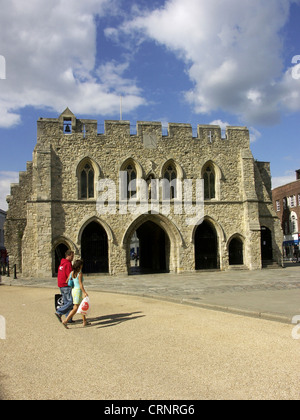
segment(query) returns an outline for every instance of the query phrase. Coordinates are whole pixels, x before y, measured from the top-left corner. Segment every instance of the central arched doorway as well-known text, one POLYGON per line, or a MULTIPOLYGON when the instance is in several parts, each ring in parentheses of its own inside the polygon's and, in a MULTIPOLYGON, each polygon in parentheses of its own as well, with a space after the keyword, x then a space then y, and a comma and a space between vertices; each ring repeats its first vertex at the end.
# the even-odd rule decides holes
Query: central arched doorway
POLYGON ((161 220, 161 216, 154 216, 150 215, 145 221, 145 217, 137 219, 127 231, 123 239, 123 243, 127 250, 128 272, 130 274, 141 274, 166 273, 170 271, 171 259, 172 250, 172 246, 167 226, 165 226, 165 219, 161 220), (135 258, 137 253, 138 261, 135 258))
MULTIPOLYGON (((148 220, 138 227, 132 236, 138 240, 138 244, 139 256, 138 267, 132 267, 130 273, 133 274, 139 274, 162 273, 169 272, 170 256, 170 242, 168 234, 155 222, 148 220)), ((132 244, 132 237, 131 242, 132 244)))
POLYGON ((86 273, 108 273, 108 241, 107 234, 105 230, 98 222, 92 222, 86 226, 82 234, 81 239, 81 256, 84 262, 84 267, 83 271, 86 273))
POLYGON ((203 223, 199 225, 195 233, 195 237, 194 241, 195 245, 195 270, 212 269, 220 269, 219 264, 218 241, 217 234, 212 224, 205 220, 203 223))
POLYGON ((126 258, 128 274, 142 274, 162 272, 177 272, 179 266, 179 258, 181 247, 183 247, 183 239, 177 226, 172 221, 162 214, 152 214, 144 214, 136 218, 127 228, 122 239, 122 246, 126 253, 126 258), (138 270, 136 270, 135 263, 131 258, 133 253, 138 251, 140 259, 137 265, 138 270), (138 269, 141 264, 141 270, 138 269))

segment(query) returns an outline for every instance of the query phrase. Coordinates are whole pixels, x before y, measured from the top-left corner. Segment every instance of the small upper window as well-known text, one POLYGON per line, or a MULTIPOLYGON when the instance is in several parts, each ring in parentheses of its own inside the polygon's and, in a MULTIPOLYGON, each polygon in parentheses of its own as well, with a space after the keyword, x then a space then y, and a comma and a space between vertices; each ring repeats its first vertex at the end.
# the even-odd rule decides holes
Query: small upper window
POLYGON ((279 212, 281 211, 280 200, 276 200, 276 211, 279 212))
POLYGON ((294 195, 290 197, 290 206, 291 208, 296 207, 296 196, 294 195))
POLYGON ((71 118, 64 118, 63 129, 64 134, 72 134, 72 122, 71 118))

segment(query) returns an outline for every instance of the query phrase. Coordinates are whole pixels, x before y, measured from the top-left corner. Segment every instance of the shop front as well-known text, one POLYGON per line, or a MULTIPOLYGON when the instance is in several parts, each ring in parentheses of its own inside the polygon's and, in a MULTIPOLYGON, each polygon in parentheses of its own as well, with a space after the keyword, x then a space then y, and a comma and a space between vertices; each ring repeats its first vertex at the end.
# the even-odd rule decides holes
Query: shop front
POLYGON ((285 260, 288 261, 298 261, 299 259, 299 244, 300 234, 295 234, 293 235, 288 235, 284 237, 283 248, 283 255, 285 260))

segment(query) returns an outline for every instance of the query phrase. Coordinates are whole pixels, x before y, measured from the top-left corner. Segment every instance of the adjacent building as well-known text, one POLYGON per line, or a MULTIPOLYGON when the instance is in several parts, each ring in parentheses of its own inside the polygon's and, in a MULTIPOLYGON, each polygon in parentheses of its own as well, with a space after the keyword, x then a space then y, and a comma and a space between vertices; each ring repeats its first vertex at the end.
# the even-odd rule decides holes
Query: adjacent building
POLYGON ((283 246, 283 254, 285 259, 290 260, 294 258, 299 252, 299 244, 300 234, 299 230, 300 212, 300 169, 296 171, 296 177, 295 181, 280 187, 273 189, 272 194, 274 208, 278 217, 279 217, 284 235, 283 246))

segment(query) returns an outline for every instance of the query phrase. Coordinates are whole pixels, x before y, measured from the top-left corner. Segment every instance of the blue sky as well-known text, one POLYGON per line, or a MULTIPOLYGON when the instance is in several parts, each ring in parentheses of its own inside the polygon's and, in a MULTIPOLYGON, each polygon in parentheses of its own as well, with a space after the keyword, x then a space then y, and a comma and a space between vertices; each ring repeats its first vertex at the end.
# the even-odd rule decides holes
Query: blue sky
POLYGON ((0 0, 0 56, 5 57, 0 62, 0 208, 7 210, 5 197, 10 191, 10 183, 18 181, 18 172, 26 169, 26 162, 31 160, 36 140, 36 122, 39 117, 56 117, 68 106, 78 118, 94 118, 102 125, 105 119, 119 119, 120 94, 123 96, 123 118, 135 125, 137 121, 188 122, 195 127, 199 124, 241 125, 249 127, 251 134, 251 148, 255 159, 270 161, 274 187, 295 180, 294 171, 300 168, 299 128, 300 96, 300 0, 83 0, 26 0, 26 8, 21 0, 0 0))

